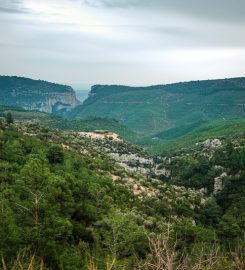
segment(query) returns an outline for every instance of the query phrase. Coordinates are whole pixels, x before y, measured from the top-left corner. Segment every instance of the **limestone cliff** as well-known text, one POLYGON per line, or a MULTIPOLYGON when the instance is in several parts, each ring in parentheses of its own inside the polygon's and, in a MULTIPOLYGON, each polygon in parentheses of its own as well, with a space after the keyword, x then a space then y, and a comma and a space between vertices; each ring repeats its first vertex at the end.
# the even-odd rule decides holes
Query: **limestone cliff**
POLYGON ((19 106, 29 110, 37 110, 50 113, 55 112, 63 113, 68 111, 74 108, 81 103, 76 98, 74 90, 69 86, 57 84, 39 80, 34 80, 26 78, 18 77, 0 76, 0 104, 3 105, 19 106))

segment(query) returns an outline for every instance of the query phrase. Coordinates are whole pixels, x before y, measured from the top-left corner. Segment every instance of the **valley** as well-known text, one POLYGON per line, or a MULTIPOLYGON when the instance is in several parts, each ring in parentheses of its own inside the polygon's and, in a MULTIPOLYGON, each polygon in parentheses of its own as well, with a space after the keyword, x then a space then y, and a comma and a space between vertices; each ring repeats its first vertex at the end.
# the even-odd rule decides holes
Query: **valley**
MULTIPOLYGON (((213 100, 210 105, 204 104, 201 109, 203 114, 190 111, 188 105, 200 110, 200 106, 181 102, 185 99, 193 100, 197 98, 188 84, 171 86, 166 86, 166 100, 165 107, 157 107, 159 96, 151 95, 162 91, 163 85, 157 92, 154 86, 151 93, 142 88, 130 90, 126 87, 117 87, 93 88, 88 99, 73 109, 50 113, 38 107, 30 111, 30 105, 16 106, 20 102, 0 105, 0 200, 2 207, 0 214, 0 249, 3 265, 7 265, 17 270, 16 265, 21 265, 22 269, 27 269, 31 262, 36 269, 88 269, 109 269, 108 264, 117 269, 156 269, 156 258, 165 262, 168 257, 151 248, 155 247, 177 254, 170 265, 182 269, 238 270, 240 266, 244 267, 244 252, 245 144, 245 123, 242 110, 237 109, 236 103, 228 109, 216 100, 216 92, 224 93, 228 81, 216 82, 220 90, 213 86, 214 93, 204 84, 206 90, 198 90, 204 97, 213 100), (111 113, 101 113, 104 105, 110 107, 111 113), (117 94, 129 101, 113 101, 117 94), (134 105, 136 115, 127 115, 132 109, 134 105), (147 120, 137 123, 144 114, 147 120), (164 118, 158 118, 159 109, 163 114, 164 118), (143 99, 155 99, 154 103, 143 99), (189 98, 185 97, 184 91, 188 92, 189 98), (204 108, 210 107, 211 111, 207 112, 204 108), (226 115, 227 119, 223 119, 220 115, 226 115), (157 127, 151 130, 152 123, 157 127), (170 120, 170 111, 174 112, 170 120), (85 117, 80 117, 83 110, 85 117)), ((231 98, 231 91, 225 99, 232 103, 240 95, 241 103, 243 96, 243 79, 232 79, 230 87, 238 87, 231 98)))
POLYGON ((245 28, 245 0, 205 1, 151 0, 0 0, 0 232, 0 270, 245 270, 245 28))

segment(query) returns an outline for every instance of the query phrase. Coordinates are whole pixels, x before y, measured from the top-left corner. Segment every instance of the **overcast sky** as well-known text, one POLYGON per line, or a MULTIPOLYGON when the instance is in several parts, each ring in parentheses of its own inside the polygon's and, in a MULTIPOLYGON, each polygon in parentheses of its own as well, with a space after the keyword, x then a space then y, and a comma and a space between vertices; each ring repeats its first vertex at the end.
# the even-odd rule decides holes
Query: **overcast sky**
POLYGON ((0 75, 16 75, 69 84, 77 88, 99 83, 106 84, 148 85, 191 80, 245 76, 245 0, 0 0, 0 75))

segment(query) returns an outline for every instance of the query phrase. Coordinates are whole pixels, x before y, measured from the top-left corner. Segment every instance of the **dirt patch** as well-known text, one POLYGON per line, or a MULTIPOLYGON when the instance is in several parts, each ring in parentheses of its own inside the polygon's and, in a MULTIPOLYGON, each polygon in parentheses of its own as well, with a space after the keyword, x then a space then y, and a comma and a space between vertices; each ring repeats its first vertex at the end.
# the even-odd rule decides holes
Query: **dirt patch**
POLYGON ((120 138, 118 134, 112 132, 108 132, 106 131, 104 132, 80 132, 78 133, 80 136, 92 139, 96 139, 105 140, 107 139, 115 141, 122 141, 122 139, 120 138))

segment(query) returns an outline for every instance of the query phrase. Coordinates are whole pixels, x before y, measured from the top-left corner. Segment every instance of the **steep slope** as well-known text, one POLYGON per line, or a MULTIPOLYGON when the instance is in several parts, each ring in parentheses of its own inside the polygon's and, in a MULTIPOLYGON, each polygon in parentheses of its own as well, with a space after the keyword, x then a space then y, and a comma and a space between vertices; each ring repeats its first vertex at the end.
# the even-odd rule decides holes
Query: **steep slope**
POLYGON ((177 209, 179 209, 183 200, 192 213, 185 216, 192 217, 194 209, 198 211, 200 202, 203 196, 201 192, 164 184, 158 180, 148 179, 142 175, 128 172, 118 165, 91 140, 82 136, 76 132, 61 132, 44 128, 38 125, 23 122, 10 125, 0 122, 0 161, 1 191, 0 202, 4 211, 0 211, 0 252, 7 262, 11 262, 16 253, 23 250, 32 252, 41 257, 51 269, 90 269, 85 265, 91 257, 102 263, 98 269, 106 269, 106 257, 115 256, 116 264, 125 266, 125 269, 132 269, 137 262, 136 258, 143 258, 148 251, 148 241, 145 232, 159 233, 166 224, 165 216, 174 223, 177 209), (120 237, 115 246, 115 238, 119 233, 120 237), (113 244, 116 249, 116 254, 110 248, 113 244), (172 198, 183 198, 178 202, 172 198), (163 201, 163 207, 159 206, 163 201))
POLYGON ((134 151, 115 144, 110 140, 100 146, 98 141, 84 137, 78 132, 62 132, 45 128, 37 124, 21 122, 10 124, 0 120, 0 200, 1 204, 0 219, 0 248, 2 269, 31 269, 99 269, 104 270, 113 269, 165 269, 156 266, 160 258, 174 269, 177 265, 178 269, 244 269, 244 227, 245 184, 244 180, 245 150, 244 134, 235 137, 229 142, 223 140, 218 144, 211 140, 202 142, 193 149, 188 149, 183 153, 178 153, 162 158, 159 165, 170 170, 170 175, 162 181, 131 172, 118 165, 103 149, 110 147, 123 151, 134 151), (169 263, 167 259, 171 256, 175 257, 169 263))
POLYGON ((173 184, 201 190, 209 197, 209 202, 203 207, 203 212, 207 214, 203 221, 205 224, 209 224, 217 229, 221 235, 226 237, 225 241, 231 245, 232 239, 235 235, 243 240, 243 249, 240 250, 244 255, 244 239, 243 237, 245 228, 244 224, 245 202, 245 137, 244 132, 231 136, 226 135, 222 138, 210 138, 203 141, 202 140, 195 144, 180 151, 164 156, 159 166, 170 171, 168 178, 164 180, 173 184))
POLYGON ((38 110, 44 112, 65 112, 70 110, 75 107, 80 103, 77 99, 74 91, 71 87, 48 82, 39 80, 34 80, 26 78, 18 77, 0 76, 0 104, 3 105, 17 106, 22 107, 26 109, 33 110, 38 110))
POLYGON ((54 128, 61 131, 74 132, 78 132, 80 137, 91 140, 86 141, 94 146, 93 152, 97 152, 99 148, 101 152, 108 153, 110 157, 123 167, 130 171, 139 172, 145 175, 159 177, 167 172, 159 170, 154 164, 151 157, 139 147, 133 144, 139 139, 136 133, 131 130, 114 119, 104 118, 93 118, 70 121, 56 115, 35 111, 29 111, 22 108, 5 106, 0 106, 0 120, 5 121, 6 115, 10 112, 16 124, 19 123, 22 125, 23 121, 28 123, 34 127, 39 124, 42 124, 43 128, 54 128))
POLYGON ((97 85, 92 87, 89 97, 82 105, 76 108, 69 114, 71 118, 84 118, 90 116, 110 117, 115 118, 142 135, 152 135, 165 130, 181 125, 190 124, 201 120, 222 119, 227 119, 244 117, 245 113, 245 78, 234 78, 232 79, 197 81, 145 87, 134 87, 111 85, 97 85))

